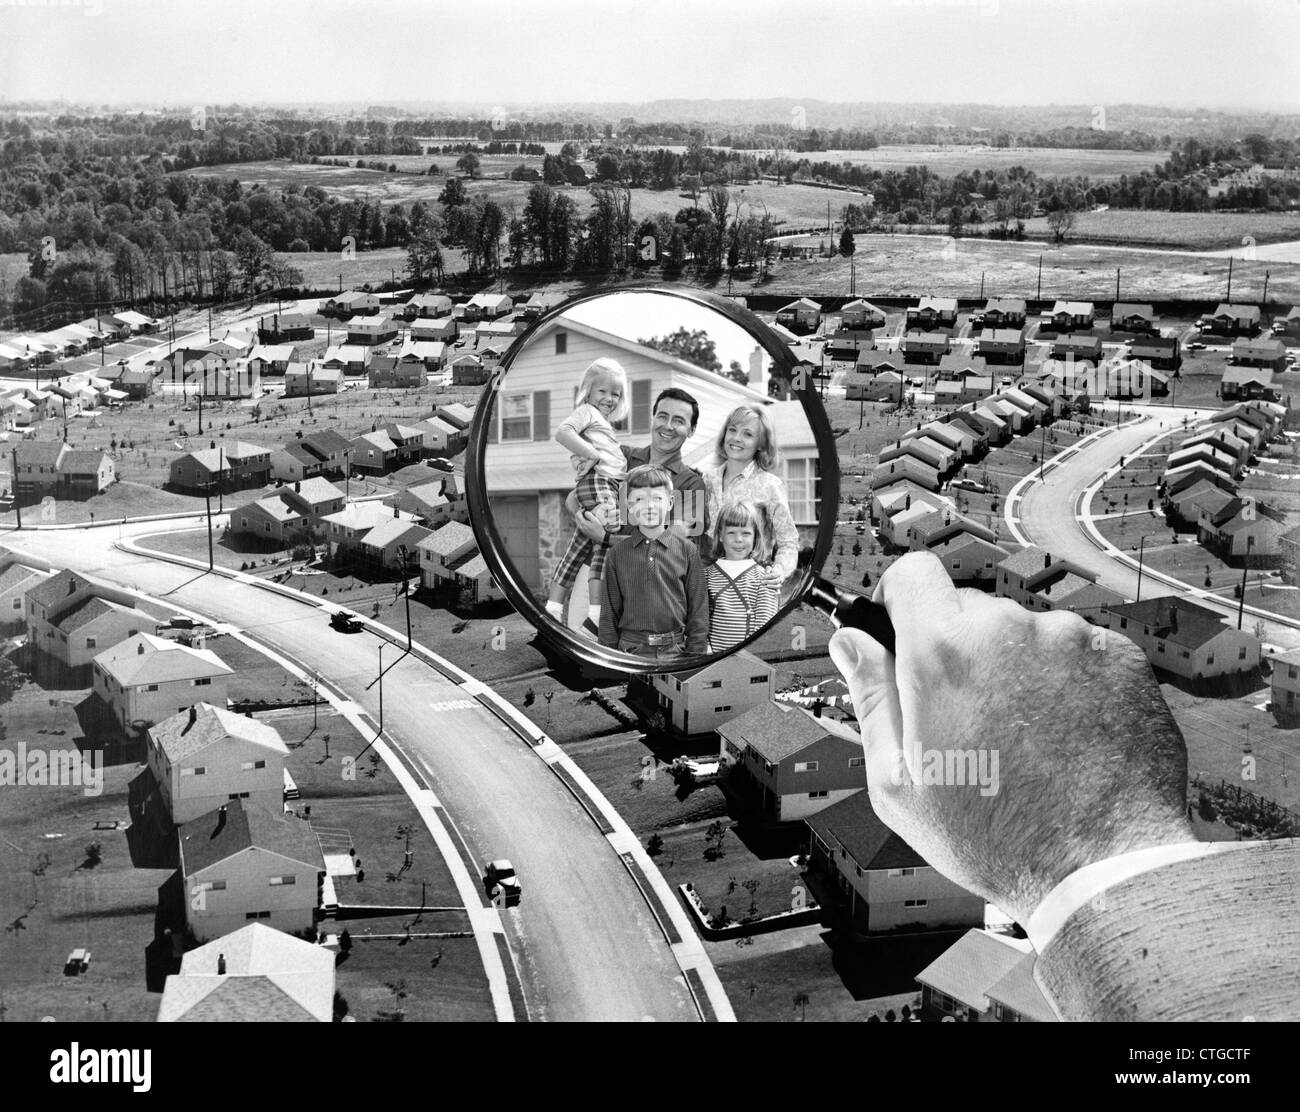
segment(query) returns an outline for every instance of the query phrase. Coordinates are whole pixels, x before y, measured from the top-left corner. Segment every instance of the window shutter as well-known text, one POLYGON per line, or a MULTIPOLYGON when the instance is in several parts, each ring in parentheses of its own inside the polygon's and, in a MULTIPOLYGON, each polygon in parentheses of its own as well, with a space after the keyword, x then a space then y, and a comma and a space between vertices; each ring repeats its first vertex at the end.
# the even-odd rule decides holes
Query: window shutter
POLYGON ((550 415, 550 390, 534 391, 533 398, 533 441, 544 441, 549 439, 550 415))
POLYGON ((651 379, 639 379, 631 382, 631 431, 635 433, 649 432, 651 425, 651 379))

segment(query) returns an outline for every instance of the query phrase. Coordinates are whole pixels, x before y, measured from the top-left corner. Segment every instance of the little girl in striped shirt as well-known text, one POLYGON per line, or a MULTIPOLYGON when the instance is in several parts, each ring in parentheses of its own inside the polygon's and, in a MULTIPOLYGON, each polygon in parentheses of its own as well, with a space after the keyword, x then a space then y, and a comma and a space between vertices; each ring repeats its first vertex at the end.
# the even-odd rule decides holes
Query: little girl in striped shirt
POLYGON ((768 559, 766 535, 762 512, 751 502, 734 502, 721 507, 715 526, 713 556, 715 561, 707 570, 707 584, 710 603, 709 652, 723 652, 740 644, 774 617, 777 609, 778 593, 776 588, 763 585, 768 570, 759 560, 768 559))

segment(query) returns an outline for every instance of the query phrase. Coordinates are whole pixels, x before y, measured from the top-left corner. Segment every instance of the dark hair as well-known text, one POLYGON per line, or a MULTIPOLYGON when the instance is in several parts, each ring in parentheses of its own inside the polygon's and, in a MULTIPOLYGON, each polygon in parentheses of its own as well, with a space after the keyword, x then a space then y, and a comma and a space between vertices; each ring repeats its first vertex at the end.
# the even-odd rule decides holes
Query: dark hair
POLYGON ((657 409, 661 401, 667 399, 681 401, 690 405, 692 412, 691 429, 693 433, 698 423, 699 413, 699 404, 693 396, 679 387, 667 387, 656 398, 652 410, 652 415, 657 409))
POLYGON ((629 493, 635 489, 659 488, 666 487, 671 492, 673 488, 672 475, 667 469, 654 465, 646 464, 633 468, 627 476, 626 489, 629 493))

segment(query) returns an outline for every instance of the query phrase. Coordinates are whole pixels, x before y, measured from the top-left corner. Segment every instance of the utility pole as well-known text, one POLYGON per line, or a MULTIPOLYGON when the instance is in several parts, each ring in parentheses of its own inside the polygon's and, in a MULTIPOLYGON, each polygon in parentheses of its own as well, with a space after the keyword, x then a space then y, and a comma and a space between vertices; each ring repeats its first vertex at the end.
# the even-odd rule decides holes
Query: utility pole
POLYGON ((985 281, 985 273, 983 270, 981 273, 979 298, 984 301, 985 281))
POLYGON ((403 545, 398 547, 402 562, 403 590, 405 597, 405 602, 407 637, 407 652, 410 653, 412 649, 412 642, 409 575, 409 554, 407 546, 403 545))
POLYGON ((1238 612, 1238 622, 1237 626, 1238 630, 1242 629, 1244 614, 1244 604, 1247 585, 1248 569, 1249 571, 1248 562, 1244 560, 1243 575, 1240 590, 1240 596, 1238 612))
POLYGON ((1040 452, 1039 456, 1040 460, 1040 482, 1044 482, 1045 460, 1045 444, 1046 424, 1041 424, 1040 452))
POLYGON ((1229 267, 1227 281, 1227 290, 1225 300, 1230 303, 1231 299, 1231 287, 1234 257, 1229 256, 1229 267))
POLYGON ((1120 278, 1121 268, 1117 266, 1116 271, 1116 280, 1115 301, 1118 302, 1120 298, 1120 278))
POLYGON ((1266 270, 1264 281, 1263 292, 1261 300, 1261 307, 1267 304, 1267 294, 1270 272, 1266 270))
POLYGON ((1036 299, 1041 301, 1042 264, 1042 256, 1041 253, 1038 257, 1037 292, 1036 299))
POLYGON ((214 560, 212 526, 212 520, 210 500, 212 482, 211 477, 205 487, 205 499, 208 535, 208 542, 209 562, 208 569, 210 573, 214 570, 214 560))
POLYGON ((11 453, 12 462, 11 493, 13 497, 16 516, 16 529, 20 531, 22 527, 21 510, 21 504, 18 496, 17 483, 17 455, 15 446, 11 453))
POLYGON ((1142 582, 1145 535, 1140 538, 1137 591, 1136 595, 1135 602, 1140 602, 1141 580, 1142 582))

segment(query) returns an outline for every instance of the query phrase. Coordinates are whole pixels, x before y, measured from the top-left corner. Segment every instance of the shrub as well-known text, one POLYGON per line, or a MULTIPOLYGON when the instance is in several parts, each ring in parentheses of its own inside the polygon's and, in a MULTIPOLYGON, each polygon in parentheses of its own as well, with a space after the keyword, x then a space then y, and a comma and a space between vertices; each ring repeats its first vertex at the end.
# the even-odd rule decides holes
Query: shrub
POLYGON ((649 856, 653 857, 662 852, 664 843, 663 838, 657 832, 651 836, 646 845, 646 851, 649 856))

